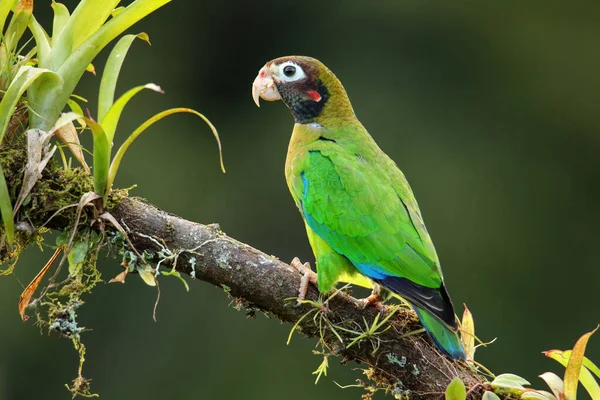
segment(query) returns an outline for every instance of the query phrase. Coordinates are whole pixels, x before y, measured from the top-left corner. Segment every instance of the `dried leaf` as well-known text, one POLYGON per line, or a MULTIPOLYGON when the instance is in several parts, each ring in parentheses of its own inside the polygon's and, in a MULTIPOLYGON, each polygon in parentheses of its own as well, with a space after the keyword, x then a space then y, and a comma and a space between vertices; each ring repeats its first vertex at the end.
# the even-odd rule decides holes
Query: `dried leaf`
POLYGON ((79 140, 79 136, 75 127, 71 121, 65 125, 57 129, 54 133, 69 149, 77 160, 81 163, 86 172, 89 174, 92 173, 84 158, 82 147, 79 140))
POLYGON ((63 249, 63 247, 58 247, 57 249, 50 259, 42 269, 35 277, 25 289, 22 293, 18 305, 19 313, 23 321, 26 321, 29 317, 25 315, 25 311, 30 302, 32 297, 35 292, 41 281, 63 249))
POLYGON ((113 278, 108 282, 111 283, 125 283, 125 279, 128 273, 128 269, 125 269, 124 271, 119 274, 114 278, 113 278))
POLYGON ((53 155, 56 149, 55 145, 49 152, 46 148, 52 135, 53 134, 36 129, 31 129, 27 131, 27 148, 28 160, 25 168, 23 182, 21 189, 13 210, 13 215, 17 215, 16 214, 27 196, 33 188, 38 180, 42 177, 41 173, 53 155))

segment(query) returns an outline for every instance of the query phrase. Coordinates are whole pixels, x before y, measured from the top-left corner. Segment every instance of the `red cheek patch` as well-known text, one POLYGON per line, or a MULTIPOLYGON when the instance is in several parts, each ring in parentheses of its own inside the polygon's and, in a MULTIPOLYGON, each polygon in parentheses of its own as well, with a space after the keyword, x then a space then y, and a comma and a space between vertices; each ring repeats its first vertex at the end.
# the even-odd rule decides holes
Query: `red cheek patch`
POLYGON ((310 90, 306 92, 306 95, 312 100, 316 102, 318 102, 320 101, 322 97, 321 96, 317 91, 313 90, 310 90))

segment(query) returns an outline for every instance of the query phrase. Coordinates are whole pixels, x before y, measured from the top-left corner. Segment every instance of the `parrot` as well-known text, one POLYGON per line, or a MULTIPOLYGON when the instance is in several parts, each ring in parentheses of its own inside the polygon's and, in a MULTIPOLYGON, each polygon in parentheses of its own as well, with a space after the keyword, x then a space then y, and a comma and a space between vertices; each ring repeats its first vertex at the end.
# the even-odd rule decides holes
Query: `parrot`
MULTIPOLYGON (((321 61, 305 56, 286 56, 269 61, 260 70, 252 86, 253 101, 260 107, 259 99, 270 101, 282 100, 291 112, 295 121, 286 157, 285 174, 289 189, 304 221, 309 242, 315 256, 317 273, 311 271, 308 264, 296 265, 317 287, 320 293, 329 293, 338 282, 350 282, 369 287, 382 287, 410 304, 435 345, 444 353, 455 359, 465 359, 465 352, 458 334, 459 328, 453 305, 445 286, 439 260, 414 195, 405 176, 393 160, 384 153, 357 118, 345 89, 339 79, 321 61)), ((381 299, 375 292, 365 300, 374 303, 381 299)), ((305 295, 308 281, 300 288, 301 296, 305 295)))

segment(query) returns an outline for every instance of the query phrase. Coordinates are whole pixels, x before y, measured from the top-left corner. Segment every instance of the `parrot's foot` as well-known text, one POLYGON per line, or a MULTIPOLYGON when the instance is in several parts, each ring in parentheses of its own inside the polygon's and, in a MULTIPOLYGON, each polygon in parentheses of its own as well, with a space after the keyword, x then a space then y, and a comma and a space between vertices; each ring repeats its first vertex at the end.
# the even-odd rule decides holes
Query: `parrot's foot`
POLYGON ((298 257, 295 257, 290 264, 293 267, 299 271, 302 275, 301 281, 299 289, 298 302, 300 302, 305 299, 308 288, 309 282, 317 286, 317 274, 311 270, 309 262, 303 264, 298 257))
POLYGON ((373 289, 372 293, 368 297, 361 299, 355 299, 355 303, 358 308, 365 308, 371 306, 375 307, 379 311, 383 313, 386 309, 385 305, 380 302, 385 299, 380 295, 380 288, 377 284, 373 289))

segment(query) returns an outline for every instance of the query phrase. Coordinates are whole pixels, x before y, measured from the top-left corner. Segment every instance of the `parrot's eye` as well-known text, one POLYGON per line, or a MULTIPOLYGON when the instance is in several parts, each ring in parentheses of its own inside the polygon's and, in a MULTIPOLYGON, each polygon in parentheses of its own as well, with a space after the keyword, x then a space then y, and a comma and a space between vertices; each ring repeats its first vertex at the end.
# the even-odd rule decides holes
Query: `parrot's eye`
POLYGON ((283 72, 287 77, 292 77, 294 76, 296 72, 296 68, 295 67, 291 65, 288 65, 284 67, 283 72))
POLYGON ((278 75, 280 79, 286 82, 290 82, 299 81, 307 77, 301 66, 293 61, 287 61, 282 63, 282 64, 278 66, 279 70, 278 75))

